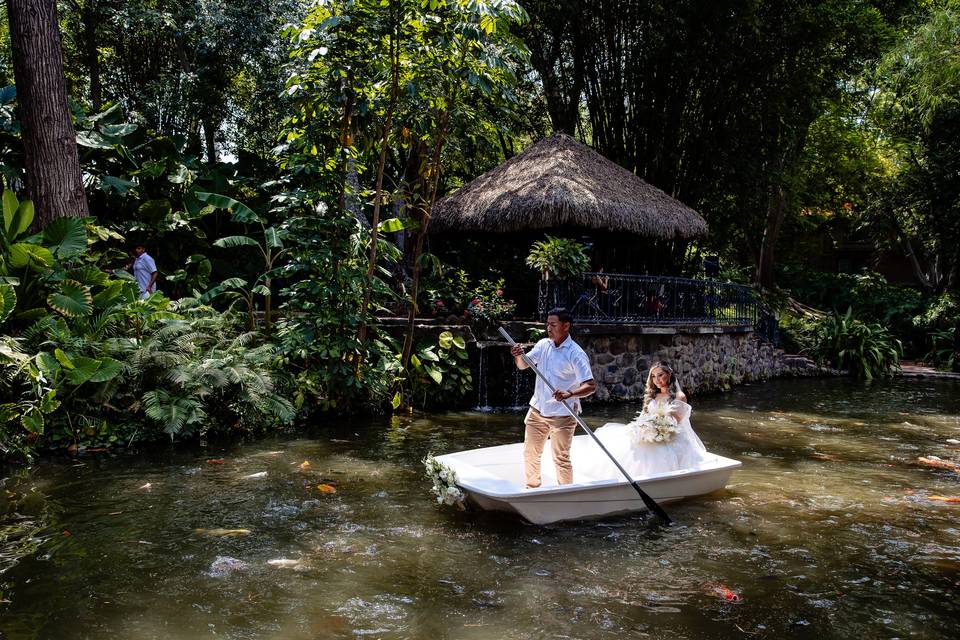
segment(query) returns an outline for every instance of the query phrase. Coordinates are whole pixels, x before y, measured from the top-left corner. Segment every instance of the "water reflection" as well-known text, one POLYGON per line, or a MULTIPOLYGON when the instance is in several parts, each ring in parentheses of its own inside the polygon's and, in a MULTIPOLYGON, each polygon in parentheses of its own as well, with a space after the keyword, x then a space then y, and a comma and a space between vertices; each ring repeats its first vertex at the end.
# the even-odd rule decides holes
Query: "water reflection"
MULTIPOLYGON (((520 414, 469 412, 319 425, 315 438, 266 442, 214 451, 178 451, 47 463, 5 481, 4 490, 20 496, 40 493, 44 507, 33 517, 35 546, 21 549, 19 563, 0 565, 3 596, 0 625, 7 638, 370 638, 859 637, 953 637, 960 607, 952 596, 960 582, 960 506, 928 499, 960 494, 957 474, 917 463, 920 455, 958 459, 960 401, 954 385, 892 383, 868 388, 834 380, 780 382, 695 400, 694 425, 712 451, 744 461, 725 492, 670 508, 680 526, 666 530, 649 527, 644 516, 540 527, 492 514, 466 514, 438 509, 429 497, 419 461, 424 455, 515 441, 521 433, 520 414)), ((589 410, 590 424, 631 417, 636 405, 589 410)), ((15 525, 22 516, 8 506, 3 527, 15 525)))

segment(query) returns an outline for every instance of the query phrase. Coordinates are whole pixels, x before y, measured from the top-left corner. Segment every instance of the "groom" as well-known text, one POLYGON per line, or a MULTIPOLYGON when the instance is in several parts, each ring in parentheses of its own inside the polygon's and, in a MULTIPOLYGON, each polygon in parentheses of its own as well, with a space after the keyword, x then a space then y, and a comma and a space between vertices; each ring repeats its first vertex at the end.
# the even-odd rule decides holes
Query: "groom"
MULTIPOLYGON (((570 336, 571 316, 565 308, 555 308, 548 312, 546 325, 547 337, 539 341, 526 355, 558 391, 551 393, 544 381, 537 377, 535 389, 525 421, 524 459, 526 488, 538 488, 541 483, 541 458, 546 439, 550 437, 553 459, 559 484, 570 484, 573 480, 570 449, 577 422, 563 406, 562 401, 572 400, 573 411, 580 412, 579 398, 591 395, 596 389, 588 358, 582 349, 570 336)), ((511 351, 519 370, 528 368, 522 357, 524 353, 521 345, 515 345, 511 351)))

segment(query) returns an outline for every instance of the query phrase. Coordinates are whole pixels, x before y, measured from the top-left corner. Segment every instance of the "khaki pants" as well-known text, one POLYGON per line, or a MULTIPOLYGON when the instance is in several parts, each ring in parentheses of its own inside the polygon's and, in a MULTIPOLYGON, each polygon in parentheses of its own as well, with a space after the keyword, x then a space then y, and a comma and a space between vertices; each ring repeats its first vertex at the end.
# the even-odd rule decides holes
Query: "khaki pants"
POLYGON ((573 480, 573 473, 570 458, 570 449, 576 426, 576 420, 571 416, 544 417, 537 410, 531 407, 525 417, 524 464, 526 487, 531 488, 539 487, 541 483, 541 458, 546 440, 550 437, 553 460, 559 484, 570 484, 573 480))

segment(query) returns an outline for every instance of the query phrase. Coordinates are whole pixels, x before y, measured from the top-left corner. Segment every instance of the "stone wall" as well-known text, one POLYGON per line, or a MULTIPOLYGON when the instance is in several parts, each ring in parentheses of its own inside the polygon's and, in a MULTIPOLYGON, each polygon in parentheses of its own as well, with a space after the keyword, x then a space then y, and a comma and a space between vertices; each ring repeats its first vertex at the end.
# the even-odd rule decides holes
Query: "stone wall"
POLYGON ((588 354, 597 385, 595 401, 635 400, 643 397, 647 373, 652 362, 667 361, 679 375, 682 387, 689 393, 727 389, 740 383, 780 377, 828 375, 806 358, 788 355, 755 337, 751 327, 657 327, 626 325, 577 325, 573 336, 588 354))

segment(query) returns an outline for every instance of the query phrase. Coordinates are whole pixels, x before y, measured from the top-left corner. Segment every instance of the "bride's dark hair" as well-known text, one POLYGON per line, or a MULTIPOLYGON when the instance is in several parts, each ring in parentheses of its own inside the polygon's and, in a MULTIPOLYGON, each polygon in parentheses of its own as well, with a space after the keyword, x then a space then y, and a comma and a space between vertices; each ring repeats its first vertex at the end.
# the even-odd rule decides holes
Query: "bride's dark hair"
POLYGON ((648 374, 644 399, 644 406, 659 395, 660 391, 659 387, 653 382, 653 372, 659 368, 670 374, 670 381, 668 386, 669 398, 671 402, 676 400, 678 394, 681 390, 677 376, 671 367, 666 362, 658 361, 651 365, 648 374))

